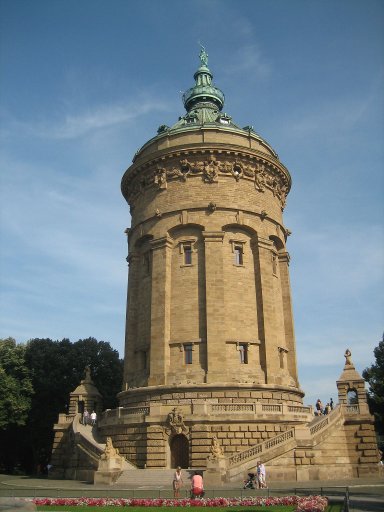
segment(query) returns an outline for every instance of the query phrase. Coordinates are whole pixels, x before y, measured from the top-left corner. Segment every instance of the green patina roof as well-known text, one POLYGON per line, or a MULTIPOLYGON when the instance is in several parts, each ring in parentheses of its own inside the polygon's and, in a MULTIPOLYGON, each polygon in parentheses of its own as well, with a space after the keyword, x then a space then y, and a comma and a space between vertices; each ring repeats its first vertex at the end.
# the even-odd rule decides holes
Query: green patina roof
MULTIPOLYGON (((271 146, 259 135, 254 130, 252 126, 248 126, 241 128, 233 122, 231 116, 222 111, 224 104, 225 97, 223 92, 212 84, 213 75, 208 67, 208 55, 203 45, 200 54, 200 66, 194 74, 195 85, 187 90, 183 95, 183 100, 184 106, 187 112, 172 126, 162 125, 157 129, 158 136, 171 132, 189 130, 203 125, 238 131, 250 133, 268 147, 277 158, 277 155, 271 146)), ((154 139, 152 139, 136 152, 134 159, 148 143, 154 139)))
POLYGON ((222 112, 225 99, 224 93, 218 88, 213 85, 212 81, 213 75, 208 67, 208 54, 203 46, 200 52, 200 66, 194 74, 195 85, 186 91, 183 95, 183 100, 184 106, 187 112, 171 129, 175 129, 183 127, 187 125, 199 124, 216 123, 226 126, 232 126, 238 128, 232 121, 230 116, 222 112))

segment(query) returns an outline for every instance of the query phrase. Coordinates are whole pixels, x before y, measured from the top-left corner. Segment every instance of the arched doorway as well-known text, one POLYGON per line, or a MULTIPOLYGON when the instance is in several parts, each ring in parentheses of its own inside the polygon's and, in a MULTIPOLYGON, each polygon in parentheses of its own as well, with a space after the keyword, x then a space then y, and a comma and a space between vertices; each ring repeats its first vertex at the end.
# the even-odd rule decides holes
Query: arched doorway
POLYGON ((187 438, 184 435, 180 434, 173 437, 171 441, 170 447, 171 451, 171 467, 175 469, 178 465, 182 468, 189 468, 189 443, 187 438))

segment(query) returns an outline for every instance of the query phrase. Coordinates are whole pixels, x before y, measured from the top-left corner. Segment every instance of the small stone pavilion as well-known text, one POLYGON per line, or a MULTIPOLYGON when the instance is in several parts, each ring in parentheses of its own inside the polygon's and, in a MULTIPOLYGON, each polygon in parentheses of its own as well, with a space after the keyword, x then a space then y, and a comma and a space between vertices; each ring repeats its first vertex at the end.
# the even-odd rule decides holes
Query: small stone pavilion
POLYGON ((312 408, 303 405, 304 394, 298 379, 287 244, 290 233, 284 222, 283 214, 291 184, 291 176, 273 148, 250 126, 240 127, 224 109, 224 93, 214 85, 206 51, 202 47, 199 66, 194 75, 195 84, 183 94, 185 112, 173 126, 161 125, 156 134, 137 151, 122 179, 121 190, 130 208, 132 226, 127 230, 129 275, 127 307, 124 380, 117 409, 103 412, 96 431, 102 441, 110 438, 121 455, 138 469, 198 468, 205 470, 205 478, 215 483, 240 480, 261 459, 267 466, 270 480, 296 480, 346 478, 376 474, 378 457, 372 418, 368 411, 363 380, 354 367, 348 351, 344 369, 337 383, 339 403, 329 415, 315 418, 312 408))

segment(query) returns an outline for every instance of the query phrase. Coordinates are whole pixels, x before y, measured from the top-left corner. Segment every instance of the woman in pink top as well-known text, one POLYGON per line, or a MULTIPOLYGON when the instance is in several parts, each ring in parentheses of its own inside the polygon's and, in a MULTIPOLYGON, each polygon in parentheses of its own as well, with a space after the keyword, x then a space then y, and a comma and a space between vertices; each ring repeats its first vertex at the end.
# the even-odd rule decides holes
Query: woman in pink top
POLYGON ((198 496, 204 496, 203 480, 202 476, 198 473, 195 473, 192 478, 191 488, 191 492, 192 498, 194 498, 198 496))

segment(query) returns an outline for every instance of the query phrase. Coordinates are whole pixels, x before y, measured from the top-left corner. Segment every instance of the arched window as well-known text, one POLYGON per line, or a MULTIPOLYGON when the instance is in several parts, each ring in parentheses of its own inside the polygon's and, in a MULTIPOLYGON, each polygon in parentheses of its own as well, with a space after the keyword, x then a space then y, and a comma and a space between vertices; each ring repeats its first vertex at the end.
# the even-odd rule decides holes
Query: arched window
POLYGON ((358 404, 358 397, 356 389, 351 389, 350 387, 347 392, 347 404, 350 405, 354 405, 358 404))

